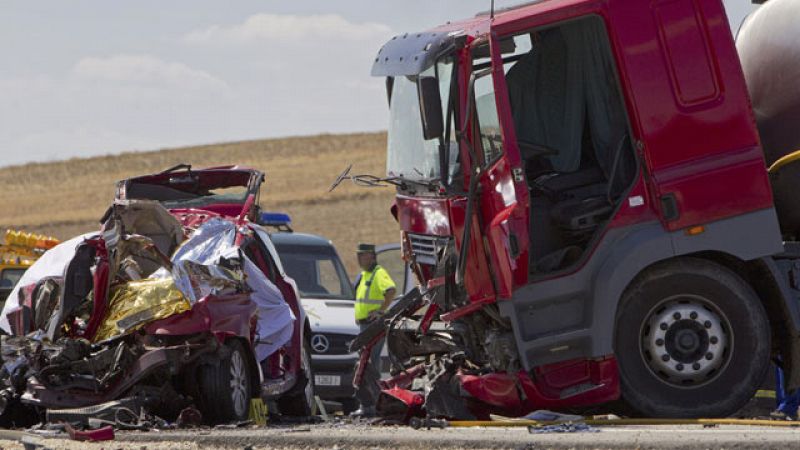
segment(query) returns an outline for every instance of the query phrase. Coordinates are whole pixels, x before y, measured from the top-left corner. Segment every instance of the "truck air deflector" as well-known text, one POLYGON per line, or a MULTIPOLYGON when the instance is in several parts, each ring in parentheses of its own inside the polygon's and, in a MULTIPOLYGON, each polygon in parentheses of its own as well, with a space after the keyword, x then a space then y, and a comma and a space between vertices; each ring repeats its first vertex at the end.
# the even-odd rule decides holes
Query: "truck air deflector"
POLYGON ((418 75, 435 64, 436 60, 441 56, 463 45, 465 38, 463 31, 453 31, 449 32, 438 32, 408 33, 394 37, 381 48, 374 62, 371 74, 376 77, 413 76, 418 75))

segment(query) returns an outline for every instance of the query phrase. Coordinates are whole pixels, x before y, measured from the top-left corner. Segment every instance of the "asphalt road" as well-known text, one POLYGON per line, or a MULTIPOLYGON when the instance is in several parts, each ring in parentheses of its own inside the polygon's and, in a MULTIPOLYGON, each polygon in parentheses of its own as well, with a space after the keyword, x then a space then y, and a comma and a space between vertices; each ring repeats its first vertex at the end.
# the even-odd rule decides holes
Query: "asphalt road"
MULTIPOLYGON (((278 426, 229 430, 214 429, 160 432, 119 432, 114 442, 88 444, 54 438, 40 439, 40 443, 47 448, 88 450, 93 449, 194 449, 198 448, 261 449, 449 449, 600 449, 744 449, 749 448, 800 449, 800 428, 787 428, 724 426, 705 428, 701 426, 627 426, 599 428, 599 432, 583 432, 564 434, 530 434, 526 428, 459 428, 415 430, 408 427, 341 424, 319 424, 284 427, 278 426)), ((0 441, 0 449, 23 448, 19 442, 0 441)))

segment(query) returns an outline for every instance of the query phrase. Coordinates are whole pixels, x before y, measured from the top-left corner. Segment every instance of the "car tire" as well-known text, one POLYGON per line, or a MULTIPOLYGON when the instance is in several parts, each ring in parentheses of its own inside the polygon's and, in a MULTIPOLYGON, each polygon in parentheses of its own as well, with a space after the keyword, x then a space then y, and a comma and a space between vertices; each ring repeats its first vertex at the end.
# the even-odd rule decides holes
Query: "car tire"
POLYGON ((199 366, 199 406, 205 422, 215 424, 242 421, 247 420, 249 412, 250 402, 253 396, 252 387, 252 365, 249 360, 250 355, 239 340, 229 340, 220 353, 219 363, 199 366))
POLYGON ((305 340, 301 349, 301 371, 293 388, 277 400, 278 408, 281 414, 289 416, 300 417, 307 417, 313 415, 315 409, 314 377, 311 362, 311 350, 309 342, 305 340))
POLYGON ((724 266, 702 259, 684 258, 653 267, 631 285, 624 295, 617 313, 615 340, 615 352, 619 366, 622 399, 632 410, 644 416, 677 418, 700 417, 727 417, 743 407, 754 394, 764 379, 769 366, 770 344, 770 329, 764 308, 751 286, 735 273, 724 266))

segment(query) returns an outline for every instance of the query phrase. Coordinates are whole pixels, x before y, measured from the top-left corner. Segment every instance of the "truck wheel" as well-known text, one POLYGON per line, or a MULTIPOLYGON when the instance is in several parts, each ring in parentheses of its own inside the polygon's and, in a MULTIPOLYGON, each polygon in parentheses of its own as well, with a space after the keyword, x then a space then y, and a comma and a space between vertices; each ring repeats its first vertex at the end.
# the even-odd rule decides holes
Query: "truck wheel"
POLYGON ((249 406, 252 394, 251 366, 248 361, 249 355, 238 340, 231 340, 225 344, 226 348, 223 352, 218 365, 201 365, 199 374, 200 392, 199 406, 205 421, 213 424, 248 420, 249 406))
POLYGON ((314 379, 310 356, 311 354, 310 344, 305 339, 301 351, 301 372, 298 376, 295 386, 286 394, 277 400, 277 404, 281 413, 288 416, 305 417, 310 416, 314 413, 315 398, 313 381, 314 379))
POLYGON ((653 417, 724 417, 735 413, 752 397, 764 378, 769 364, 770 342, 769 326, 763 306, 752 288, 731 270, 707 260, 687 258, 656 266, 634 282, 623 297, 616 318, 615 351, 619 366, 622 397, 625 403, 640 414, 653 417))

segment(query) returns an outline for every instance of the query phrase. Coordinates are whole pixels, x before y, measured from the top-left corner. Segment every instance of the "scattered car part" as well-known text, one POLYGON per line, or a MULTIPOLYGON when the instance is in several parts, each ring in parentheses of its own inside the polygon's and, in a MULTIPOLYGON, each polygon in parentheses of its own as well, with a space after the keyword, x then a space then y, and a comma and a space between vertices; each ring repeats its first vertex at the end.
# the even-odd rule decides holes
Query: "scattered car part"
POLYGON ((191 428, 199 426, 203 423, 203 417, 201 412, 196 408, 191 406, 181 410, 176 420, 176 426, 179 428, 191 428))
POLYGON ((67 432, 72 440, 96 442, 114 440, 115 436, 114 430, 112 426, 106 426, 98 429, 82 431, 77 430, 68 423, 63 424, 67 432))
POLYGON ((441 429, 447 428, 448 425, 446 420, 440 419, 423 418, 413 417, 409 422, 409 424, 412 428, 417 429, 425 428, 429 430, 432 428, 436 428, 441 429))
POLYGON ((85 427, 89 425, 89 419, 100 419, 113 422, 117 420, 119 411, 123 410, 132 411, 138 417, 140 409, 148 404, 152 404, 156 400, 151 398, 131 397, 125 398, 87 407, 67 409, 49 409, 46 413, 46 423, 59 423, 64 422, 85 427))

